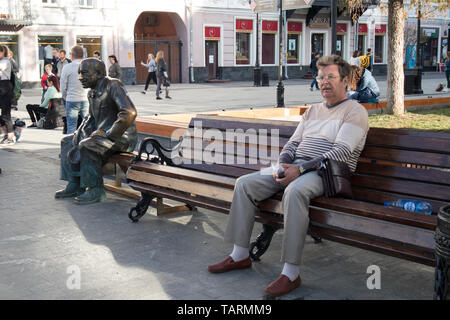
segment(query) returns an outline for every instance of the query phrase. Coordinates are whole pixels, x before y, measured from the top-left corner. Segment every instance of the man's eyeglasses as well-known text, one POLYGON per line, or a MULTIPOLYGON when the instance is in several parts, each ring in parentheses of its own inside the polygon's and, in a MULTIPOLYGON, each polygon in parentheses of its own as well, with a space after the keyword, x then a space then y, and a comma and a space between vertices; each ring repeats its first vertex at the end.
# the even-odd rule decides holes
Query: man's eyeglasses
POLYGON ((330 74, 326 76, 317 76, 316 79, 317 82, 323 82, 325 78, 327 81, 331 81, 338 78, 339 78, 339 77, 332 74, 330 74))

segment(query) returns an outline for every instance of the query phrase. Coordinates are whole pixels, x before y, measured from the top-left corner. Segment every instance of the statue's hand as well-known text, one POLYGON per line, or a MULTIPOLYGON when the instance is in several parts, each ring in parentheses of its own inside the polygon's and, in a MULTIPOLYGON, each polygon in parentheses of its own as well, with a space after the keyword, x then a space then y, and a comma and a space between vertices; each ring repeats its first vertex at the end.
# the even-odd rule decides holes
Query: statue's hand
POLYGON ((106 138, 107 136, 105 131, 101 129, 99 129, 95 131, 91 134, 92 138, 94 136, 100 136, 106 138))

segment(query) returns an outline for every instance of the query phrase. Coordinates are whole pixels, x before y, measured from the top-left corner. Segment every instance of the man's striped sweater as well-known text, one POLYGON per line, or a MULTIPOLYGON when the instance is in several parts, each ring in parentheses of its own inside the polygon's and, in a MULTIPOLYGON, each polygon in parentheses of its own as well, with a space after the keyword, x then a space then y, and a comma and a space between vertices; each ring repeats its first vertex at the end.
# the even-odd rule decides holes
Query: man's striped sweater
POLYGON ((329 107, 324 103, 312 105, 303 115, 301 120, 295 132, 283 149, 280 155, 279 163, 291 163, 298 158, 314 159, 319 158, 326 158, 346 162, 349 166, 350 170, 355 172, 358 158, 363 149, 369 128, 368 119, 368 114, 365 108, 354 100, 344 100, 336 105, 329 107))

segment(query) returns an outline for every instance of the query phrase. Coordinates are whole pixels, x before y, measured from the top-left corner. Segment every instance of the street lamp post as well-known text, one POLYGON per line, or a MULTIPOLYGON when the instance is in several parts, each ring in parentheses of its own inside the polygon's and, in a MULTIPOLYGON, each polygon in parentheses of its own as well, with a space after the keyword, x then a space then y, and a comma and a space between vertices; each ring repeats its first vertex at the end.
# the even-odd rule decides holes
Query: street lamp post
POLYGON ((258 87, 261 86, 261 71, 259 61, 259 15, 257 11, 256 16, 256 59, 254 71, 254 86, 258 87))
POLYGON ((284 93, 283 74, 282 57, 283 53, 282 46, 282 28, 283 24, 282 9, 282 0, 279 0, 279 9, 280 13, 279 24, 279 72, 278 76, 277 97, 277 103, 276 107, 285 107, 284 100, 284 93))
POLYGON ((423 69, 422 62, 422 52, 423 48, 421 44, 420 37, 421 39, 421 13, 420 2, 419 5, 418 15, 417 38, 416 59, 416 70, 417 74, 416 74, 414 86, 413 91, 414 94, 423 94, 423 91, 421 87, 422 73, 423 69))

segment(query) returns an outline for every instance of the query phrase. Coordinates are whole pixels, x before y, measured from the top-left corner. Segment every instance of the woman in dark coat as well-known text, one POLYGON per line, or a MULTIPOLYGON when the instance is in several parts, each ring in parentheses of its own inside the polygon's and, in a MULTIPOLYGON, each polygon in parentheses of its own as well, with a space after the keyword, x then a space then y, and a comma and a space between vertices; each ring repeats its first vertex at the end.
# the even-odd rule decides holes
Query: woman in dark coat
POLYGON ((8 58, 9 49, 5 45, 0 45, 0 107, 1 111, 0 120, 0 126, 2 130, 6 133, 2 138, 0 135, 0 146, 10 146, 15 144, 16 140, 14 130, 14 128, 11 117, 11 104, 13 96, 13 86, 11 82, 11 78, 12 66, 10 61, 8 58))
POLYGON ((114 55, 110 55, 109 58, 111 65, 109 69, 109 77, 113 78, 118 79, 120 80, 122 75, 122 71, 118 62, 118 60, 116 56, 114 55))
POLYGON ((161 89, 161 85, 164 85, 166 93, 165 98, 167 99, 171 99, 170 95, 169 97, 168 83, 166 83, 168 77, 166 64, 164 58, 164 52, 162 51, 158 51, 157 54, 155 61, 157 65, 156 74, 157 80, 156 97, 157 101, 163 99, 159 96, 161 89))

